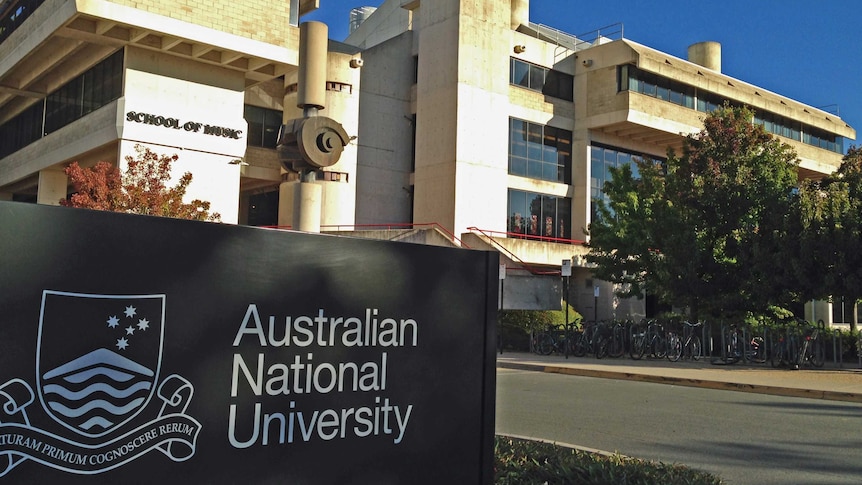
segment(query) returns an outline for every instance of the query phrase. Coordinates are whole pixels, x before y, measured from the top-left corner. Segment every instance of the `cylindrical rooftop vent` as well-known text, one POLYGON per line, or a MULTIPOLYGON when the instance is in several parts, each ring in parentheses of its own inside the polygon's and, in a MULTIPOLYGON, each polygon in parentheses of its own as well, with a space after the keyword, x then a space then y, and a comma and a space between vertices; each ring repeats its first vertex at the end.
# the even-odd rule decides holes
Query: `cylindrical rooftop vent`
POLYGON ((707 41, 694 44, 688 47, 688 60, 691 62, 717 72, 721 72, 721 44, 713 41, 707 41))

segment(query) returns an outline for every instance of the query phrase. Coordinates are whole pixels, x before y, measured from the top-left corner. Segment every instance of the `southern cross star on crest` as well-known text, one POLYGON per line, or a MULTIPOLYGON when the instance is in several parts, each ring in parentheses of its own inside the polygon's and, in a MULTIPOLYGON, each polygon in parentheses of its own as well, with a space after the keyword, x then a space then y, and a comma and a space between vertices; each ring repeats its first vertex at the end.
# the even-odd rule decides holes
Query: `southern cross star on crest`
MULTIPOLYGON (((146 318, 139 318, 137 324, 130 324, 124 328, 119 326, 120 319, 115 315, 111 315, 106 321, 108 327, 112 330, 121 330, 125 333, 121 337, 116 339, 116 347, 120 350, 126 350, 131 344, 131 337, 134 336, 136 331, 147 331, 150 327, 150 321, 146 318)), ((125 307, 123 314, 128 318, 134 318, 137 314, 137 307, 130 305, 125 307)))

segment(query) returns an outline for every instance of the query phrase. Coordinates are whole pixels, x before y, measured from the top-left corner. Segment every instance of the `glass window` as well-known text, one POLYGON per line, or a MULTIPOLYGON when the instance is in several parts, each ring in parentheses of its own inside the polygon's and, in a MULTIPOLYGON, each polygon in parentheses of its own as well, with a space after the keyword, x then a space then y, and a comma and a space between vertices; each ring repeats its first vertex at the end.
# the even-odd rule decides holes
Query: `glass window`
POLYGON ((590 196, 592 201, 591 208, 594 217, 596 217, 595 209, 596 207, 595 200, 603 200, 608 201, 603 192, 604 184, 612 179, 610 168, 619 168, 626 165, 630 166, 634 178, 639 178, 639 171, 635 163, 644 159, 643 155, 611 147, 593 145, 591 148, 591 191, 590 196))
POLYGON ((244 110, 244 117, 248 124, 247 146, 252 146, 266 148, 276 148, 278 134, 282 121, 282 111, 249 105, 245 105, 244 110))
POLYGON ((530 77, 529 85, 528 87, 533 90, 541 91, 544 85, 545 81, 545 72, 546 70, 537 66, 530 65, 529 77, 530 77))
POLYGON ((123 52, 121 49, 90 69, 47 96, 45 106, 45 134, 53 132, 120 97, 122 89, 121 85, 123 52))
POLYGON ((561 129, 510 118, 509 149, 509 174, 571 184, 571 132, 561 129))
POLYGON ((571 235, 570 227, 571 205, 571 199, 511 189, 508 195, 507 230, 510 234, 530 236, 540 238, 550 238, 569 239, 571 235))
POLYGON ((510 83, 516 85, 524 87, 551 96, 570 101, 573 101, 573 76, 571 75, 525 62, 515 58, 510 58, 510 83))
POLYGON ((529 87, 529 64, 523 62, 513 58, 511 58, 510 77, 510 83, 526 87, 529 87))

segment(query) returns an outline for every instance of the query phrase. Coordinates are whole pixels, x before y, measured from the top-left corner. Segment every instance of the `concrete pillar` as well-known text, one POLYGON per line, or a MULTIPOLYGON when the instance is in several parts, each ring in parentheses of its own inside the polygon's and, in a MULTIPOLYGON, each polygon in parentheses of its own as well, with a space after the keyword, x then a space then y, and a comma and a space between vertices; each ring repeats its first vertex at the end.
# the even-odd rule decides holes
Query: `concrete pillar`
POLYGON ((707 41, 694 44, 688 47, 688 60, 691 62, 717 72, 721 72, 721 44, 713 41, 707 41))
POLYGON ((297 107, 305 109, 320 110, 324 109, 326 98, 327 58, 328 40, 328 28, 326 24, 319 22, 305 22, 300 25, 299 65, 297 99, 297 107))
POLYGON ((37 199, 37 204, 50 205, 60 205, 60 200, 65 199, 67 195, 68 179, 65 173, 59 170, 41 170, 39 173, 37 199))
POLYGON ((305 232, 312 232, 319 233, 321 225, 322 191, 322 186, 318 184, 310 182, 300 182, 294 194, 293 225, 293 229, 305 232))
POLYGON ((834 323, 832 317, 832 304, 827 300, 812 300, 805 303, 805 314, 804 316, 806 320, 816 322, 822 319, 827 326, 828 326, 834 323))
POLYGON ((283 227, 289 227, 294 230, 309 232, 320 232, 321 222, 323 186, 313 181, 290 181, 280 184, 279 195, 278 226, 283 227))
POLYGON ((298 190, 298 182, 294 181, 285 181, 280 184, 279 189, 279 195, 278 218, 277 222, 278 226, 283 228, 290 227, 293 229, 298 229, 294 224, 294 192, 298 190))
POLYGON ((512 30, 516 30, 521 25, 528 25, 529 21, 529 0, 511 0, 511 26, 512 30))

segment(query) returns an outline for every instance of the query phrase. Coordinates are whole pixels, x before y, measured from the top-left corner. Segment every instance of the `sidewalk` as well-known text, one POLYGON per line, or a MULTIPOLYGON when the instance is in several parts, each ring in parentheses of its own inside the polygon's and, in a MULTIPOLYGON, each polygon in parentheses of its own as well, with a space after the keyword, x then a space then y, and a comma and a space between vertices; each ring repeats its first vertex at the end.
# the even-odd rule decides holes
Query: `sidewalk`
POLYGON ((620 379, 685 386, 840 401, 862 402, 862 369, 858 369, 854 362, 841 369, 827 366, 821 369, 806 368, 794 370, 772 368, 769 364, 753 365, 740 364, 724 365, 712 365, 709 360, 670 362, 665 359, 644 359, 640 360, 604 358, 600 360, 590 356, 580 358, 572 356, 555 355, 543 356, 527 353, 506 352, 497 355, 497 368, 515 369, 603 378, 620 379))

